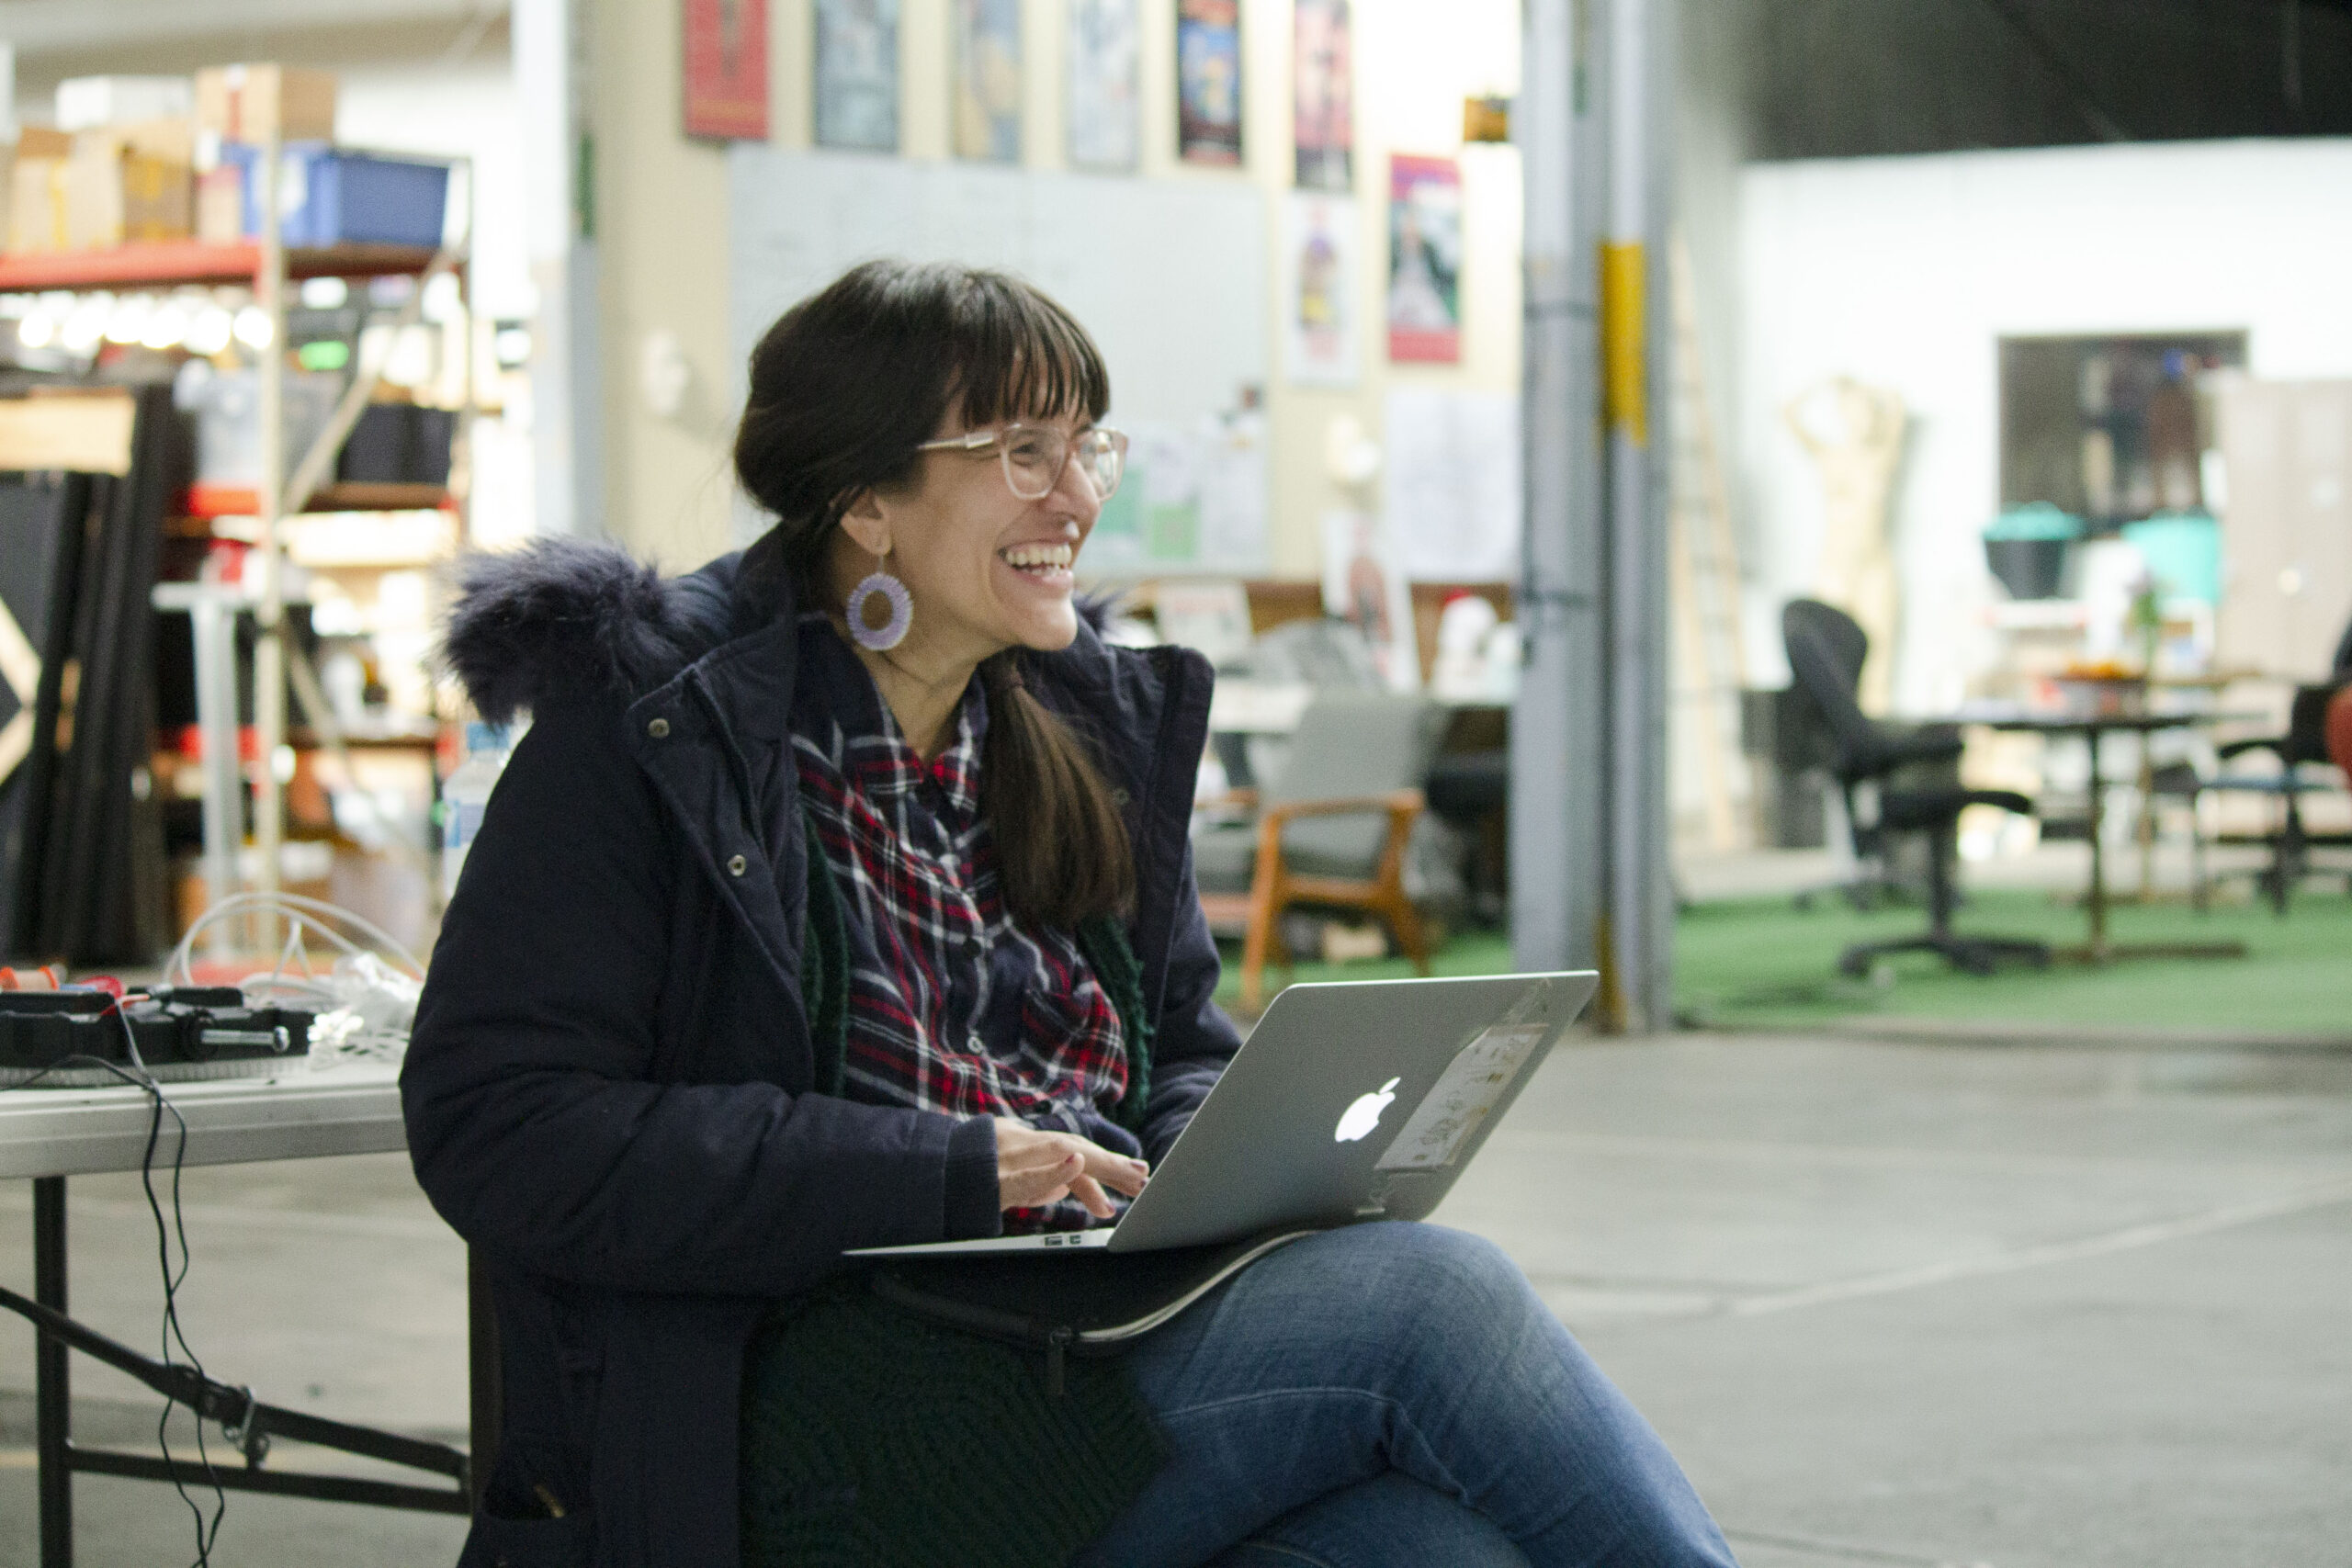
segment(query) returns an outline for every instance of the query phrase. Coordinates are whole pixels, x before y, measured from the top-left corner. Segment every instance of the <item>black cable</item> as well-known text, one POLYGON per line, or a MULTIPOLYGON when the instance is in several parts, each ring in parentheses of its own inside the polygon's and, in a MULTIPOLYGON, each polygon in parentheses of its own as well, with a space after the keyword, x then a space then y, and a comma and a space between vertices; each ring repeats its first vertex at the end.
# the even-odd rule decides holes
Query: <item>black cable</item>
MULTIPOLYGON (((188 1366, 201 1378, 206 1375, 179 1323, 175 1298, 192 1259, 186 1234, 181 1186, 187 1139, 187 1124, 141 1061, 121 998, 110 1010, 121 1023, 129 1046, 132 1068, 94 1055, 67 1055, 15 1083, 0 1085, 0 1091, 30 1089, 53 1073, 69 1069, 98 1068, 143 1091, 150 1099, 151 1119, 141 1168, 142 1186, 157 1232, 164 1304, 162 1330, 164 1363, 172 1364, 171 1346, 176 1340, 188 1366), (168 1111, 177 1130, 172 1169, 172 1220, 168 1228, 153 1183, 154 1154, 160 1138, 163 1117, 168 1111), (176 1235, 182 1259, 176 1273, 171 1263, 170 1244, 176 1235)), ((192 1568, 211 1568, 211 1558, 225 1515, 226 1493, 209 1459, 201 1414, 197 1412, 198 1457, 216 1497, 210 1519, 182 1481, 169 1446, 167 1429, 173 1401, 167 1397, 158 1422, 157 1438, 177 1494, 189 1509, 196 1525, 197 1552, 192 1568)))
MULTIPOLYGON (((187 1137, 186 1121, 169 1102, 143 1062, 120 998, 111 1010, 121 1023, 130 1061, 149 1086, 152 1098, 151 1122, 141 1169, 142 1189, 156 1227, 164 1301, 161 1337, 162 1360, 170 1365, 172 1346, 176 1341, 189 1366, 200 1379, 206 1375, 201 1362, 187 1340, 177 1312, 177 1293, 193 1261, 186 1233, 181 1187, 187 1137), (177 1131, 172 1170, 172 1227, 168 1234, 153 1182, 153 1156, 164 1110, 169 1110, 177 1131), (177 1235, 181 1261, 175 1274, 171 1262, 169 1234, 177 1235)), ((197 1547, 195 1568, 208 1568, 225 1515, 226 1495, 209 1458, 201 1413, 194 1413, 198 1461, 216 1497, 209 1528, 201 1508, 181 1481, 168 1444, 168 1425, 171 1403, 167 1400, 158 1420, 157 1439, 177 1495, 190 1510, 196 1527, 197 1547)))

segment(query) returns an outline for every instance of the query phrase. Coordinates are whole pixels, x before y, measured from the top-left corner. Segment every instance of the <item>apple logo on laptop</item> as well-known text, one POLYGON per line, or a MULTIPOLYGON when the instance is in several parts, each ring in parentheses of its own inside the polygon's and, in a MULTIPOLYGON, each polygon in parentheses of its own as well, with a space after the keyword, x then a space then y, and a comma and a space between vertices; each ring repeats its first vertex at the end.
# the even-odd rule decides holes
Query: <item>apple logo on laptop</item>
POLYGON ((1385 1109, 1396 1099, 1395 1090, 1400 1078, 1391 1077, 1379 1090, 1361 1096, 1347 1108, 1335 1129, 1334 1141, 1343 1143, 1361 1140, 1374 1131, 1385 1109))

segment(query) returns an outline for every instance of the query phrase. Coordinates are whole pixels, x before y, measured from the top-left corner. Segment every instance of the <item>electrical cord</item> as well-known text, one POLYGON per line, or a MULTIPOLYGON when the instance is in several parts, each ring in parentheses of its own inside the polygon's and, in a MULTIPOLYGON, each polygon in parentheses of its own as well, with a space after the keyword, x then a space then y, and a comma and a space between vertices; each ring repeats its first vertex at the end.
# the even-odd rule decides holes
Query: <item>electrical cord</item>
MULTIPOLYGON (((100 1069, 143 1091, 150 1100, 150 1123, 142 1152, 140 1179, 156 1230, 164 1304, 160 1333, 164 1362, 173 1364, 173 1346, 176 1343, 187 1367, 203 1378, 203 1366, 187 1338, 177 1313, 177 1296, 192 1259, 186 1232, 181 1183, 188 1135, 187 1122, 145 1066, 124 1008, 125 998, 117 997, 110 1010, 124 1030, 131 1066, 83 1054, 62 1057, 19 1082, 0 1086, 0 1092, 31 1089, 52 1072, 100 1069), (168 1225, 153 1179, 164 1118, 168 1112, 176 1130, 171 1169, 171 1216, 168 1225), (179 1248, 180 1263, 174 1268, 171 1248, 175 1238, 179 1248)), ((189 1509, 195 1524, 196 1553, 192 1568, 211 1568, 212 1555, 225 1515, 226 1495, 209 1456, 200 1413, 196 1423, 198 1462, 214 1495, 210 1518, 182 1480, 168 1440, 168 1425, 173 1401, 167 1398, 158 1420, 157 1439, 178 1496, 189 1509)))

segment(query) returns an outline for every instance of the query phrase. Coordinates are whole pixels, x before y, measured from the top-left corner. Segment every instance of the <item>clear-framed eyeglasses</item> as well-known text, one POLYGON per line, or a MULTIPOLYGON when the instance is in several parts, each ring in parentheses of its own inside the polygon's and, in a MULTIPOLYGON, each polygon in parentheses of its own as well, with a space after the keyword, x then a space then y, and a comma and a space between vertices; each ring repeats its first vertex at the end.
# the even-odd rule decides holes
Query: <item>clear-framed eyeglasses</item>
POLYGON ((919 451, 953 450, 975 453, 996 447, 1009 488, 1017 498, 1033 501, 1046 498, 1057 487, 1069 464, 1075 459, 1098 502, 1107 501, 1117 489, 1123 475, 1129 439, 1125 433, 1107 426, 1091 426, 1073 437, 1054 426, 1014 422, 994 429, 921 444, 919 451))

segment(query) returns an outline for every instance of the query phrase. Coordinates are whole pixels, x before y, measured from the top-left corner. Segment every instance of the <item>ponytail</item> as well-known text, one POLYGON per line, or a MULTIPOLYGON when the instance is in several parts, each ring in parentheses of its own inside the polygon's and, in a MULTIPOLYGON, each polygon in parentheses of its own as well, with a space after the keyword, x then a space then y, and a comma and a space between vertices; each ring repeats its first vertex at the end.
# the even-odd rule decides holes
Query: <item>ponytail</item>
POLYGON ((991 824, 1006 907, 1020 920, 1040 926, 1072 931, 1088 917, 1126 915, 1136 897, 1134 855, 1118 800, 1076 733, 1027 690, 1018 664, 1019 649, 1009 649, 982 661, 979 670, 989 705, 980 778, 981 809, 991 824))

